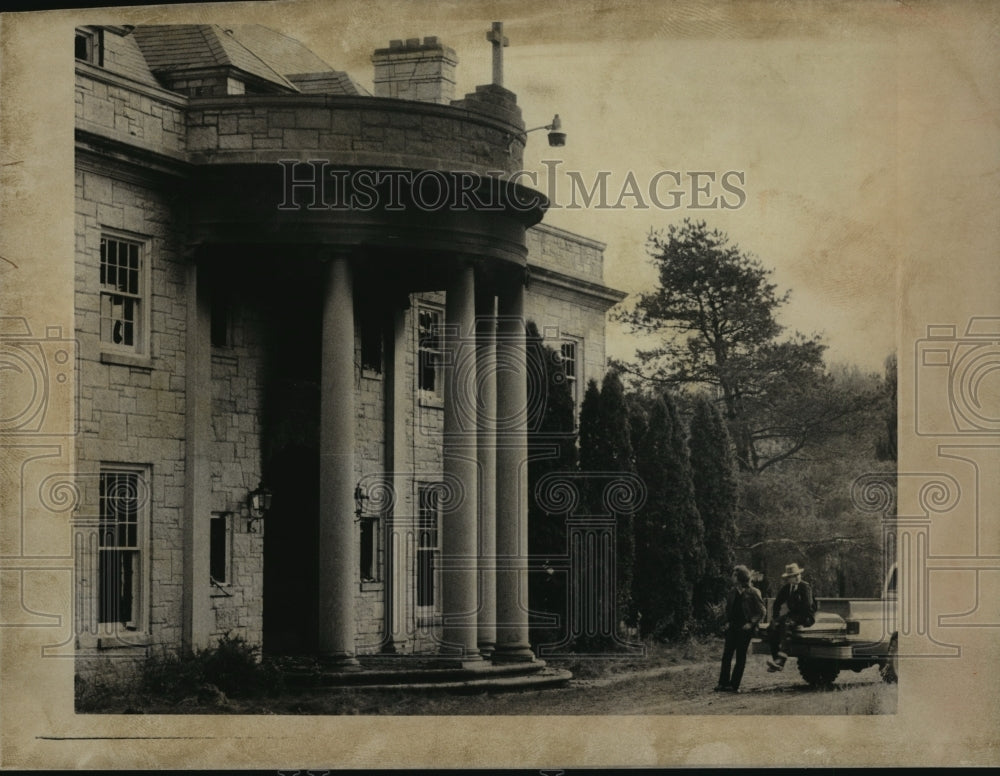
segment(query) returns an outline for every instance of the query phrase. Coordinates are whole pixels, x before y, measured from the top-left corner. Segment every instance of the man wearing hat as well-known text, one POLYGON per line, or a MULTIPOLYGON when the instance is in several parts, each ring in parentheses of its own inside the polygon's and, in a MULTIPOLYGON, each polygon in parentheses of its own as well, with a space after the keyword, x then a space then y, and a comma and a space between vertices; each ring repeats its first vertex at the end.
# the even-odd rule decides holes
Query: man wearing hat
POLYGON ((795 563, 786 565, 782 578, 785 582, 773 601, 771 622, 769 626, 769 639, 772 657, 767 662, 768 671, 782 671, 787 660, 786 647, 787 637, 793 628, 798 626, 809 627, 814 623, 817 606, 809 584, 802 581, 801 576, 804 570, 795 563))

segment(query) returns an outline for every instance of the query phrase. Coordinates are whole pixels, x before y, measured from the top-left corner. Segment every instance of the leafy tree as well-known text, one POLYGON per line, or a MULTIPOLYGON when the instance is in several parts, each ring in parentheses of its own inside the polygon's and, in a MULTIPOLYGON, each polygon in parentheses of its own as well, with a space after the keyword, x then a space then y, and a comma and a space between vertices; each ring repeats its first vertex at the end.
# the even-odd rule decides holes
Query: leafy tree
MULTIPOLYGON (((534 559, 544 561, 550 558, 564 556, 567 550, 567 533, 566 514, 549 514, 538 500, 537 487, 542 478, 554 472, 575 472, 577 455, 574 422, 574 406, 562 361, 558 352, 546 345, 533 322, 528 322, 526 329, 527 358, 532 362, 528 369, 544 377, 546 385, 546 400, 537 423, 532 424, 528 437, 529 454, 528 471, 529 500, 528 527, 529 556, 534 559)), ((529 601, 534 611, 558 615, 565 624, 567 613, 566 578, 561 575, 550 575, 541 569, 529 573, 529 601)), ((547 629, 536 621, 532 625, 532 642, 557 641, 559 634, 547 629)))
POLYGON ((672 398, 666 393, 651 400, 646 428, 637 437, 636 470, 647 488, 647 500, 636 521, 636 605, 642 616, 642 633, 663 639, 677 638, 685 633, 691 619, 693 582, 704 574, 703 529, 696 505, 688 452, 681 423, 672 398))
POLYGON ((662 385, 708 387, 719 395, 734 444, 737 462, 742 471, 760 472, 838 435, 845 421, 872 400, 837 391, 823 364, 824 345, 817 338, 798 334, 779 341, 783 328, 774 317, 790 293, 779 294, 768 269, 755 257, 732 244, 725 233, 686 219, 681 226, 670 225, 666 234, 651 232, 646 247, 660 275, 657 290, 640 295, 634 307, 616 316, 635 331, 668 334, 659 347, 638 351, 639 366, 625 365, 626 369, 662 385))
POLYGON ((734 548, 737 528, 738 486, 729 436, 722 417, 712 403, 704 397, 699 397, 694 406, 694 412, 690 425, 690 458, 696 505, 704 526, 705 544, 705 570, 694 590, 694 608, 697 617, 707 617, 709 605, 717 604, 725 598, 730 574, 735 562, 734 548))
MULTIPOLYGON (((769 469, 764 476, 742 475, 740 513, 738 524, 737 560, 764 572, 770 582, 777 583, 783 564, 795 561, 805 566, 818 595, 877 596, 882 581, 883 514, 874 513, 853 501, 853 488, 859 477, 871 477, 872 473, 884 471, 887 467, 876 459, 884 424, 883 404, 876 402, 856 413, 824 447, 826 453, 801 460, 787 460, 769 469)), ((835 390, 860 396, 883 396, 886 389, 876 375, 863 373, 853 367, 835 366, 828 371, 835 390)))
POLYGON ((871 472, 875 461, 869 456, 855 457, 833 457, 775 470, 763 477, 746 477, 742 484, 740 518, 736 543, 737 560, 763 572, 773 594, 777 592, 784 565, 794 561, 806 567, 806 577, 820 596, 867 597, 878 595, 882 579, 882 516, 860 509, 851 499, 851 487, 856 479, 871 472))

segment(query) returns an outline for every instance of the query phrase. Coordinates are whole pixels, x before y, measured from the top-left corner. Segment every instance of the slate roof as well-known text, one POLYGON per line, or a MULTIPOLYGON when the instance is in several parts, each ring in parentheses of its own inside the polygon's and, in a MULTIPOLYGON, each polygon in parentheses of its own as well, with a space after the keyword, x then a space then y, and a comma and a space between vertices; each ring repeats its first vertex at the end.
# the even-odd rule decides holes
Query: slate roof
POLYGON ((304 91, 314 91, 321 88, 324 93, 352 95, 371 95, 345 71, 336 70, 300 41, 261 25, 247 25, 236 25, 229 28, 233 37, 304 91), (307 89, 302 82, 311 82, 317 85, 312 89, 307 89))
POLYGON ((218 25, 151 25, 136 27, 133 33, 152 72, 156 75, 222 67, 232 67, 291 91, 298 91, 295 86, 266 62, 218 25))
POLYGON ((228 26, 231 37, 262 58, 273 68, 283 75, 332 71, 333 67, 318 56, 298 40, 258 24, 228 26))
POLYGON ((151 86, 159 86, 159 83, 153 74, 135 38, 124 30, 117 31, 114 27, 105 31, 103 65, 104 69, 123 75, 135 81, 151 86))

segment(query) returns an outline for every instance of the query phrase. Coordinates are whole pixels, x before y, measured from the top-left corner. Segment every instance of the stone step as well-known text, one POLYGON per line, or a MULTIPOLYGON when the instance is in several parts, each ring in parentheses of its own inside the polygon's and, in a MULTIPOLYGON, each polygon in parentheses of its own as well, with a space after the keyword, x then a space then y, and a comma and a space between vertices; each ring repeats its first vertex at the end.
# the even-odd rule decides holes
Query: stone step
POLYGON ((457 693, 494 692, 543 689, 564 686, 572 679, 572 673, 564 669, 546 668, 536 673, 528 674, 482 676, 473 679, 437 681, 418 681, 366 684, 325 684, 319 689, 331 691, 362 688, 366 690, 390 690, 422 692, 441 691, 457 693))
POLYGON ((326 670, 316 664, 288 668, 283 672, 287 683, 293 686, 304 687, 442 687, 463 686, 478 682, 504 682, 508 680, 521 680, 532 677, 555 676, 554 669, 548 669, 544 661, 494 664, 486 661, 470 666, 449 666, 439 661, 397 659, 370 661, 362 659, 360 668, 352 670, 326 670))

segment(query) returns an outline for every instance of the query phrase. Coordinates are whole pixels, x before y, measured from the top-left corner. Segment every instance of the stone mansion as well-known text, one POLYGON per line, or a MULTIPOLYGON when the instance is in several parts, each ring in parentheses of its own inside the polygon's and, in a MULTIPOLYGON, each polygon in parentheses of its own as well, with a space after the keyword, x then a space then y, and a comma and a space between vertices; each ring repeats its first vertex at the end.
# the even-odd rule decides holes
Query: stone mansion
POLYGON ((525 321, 532 321, 562 359, 578 409, 587 380, 604 376, 606 312, 625 295, 603 284, 603 244, 542 223, 546 198, 517 182, 527 136, 516 97, 499 78, 455 99, 455 52, 432 37, 393 42, 374 52, 374 94, 290 37, 257 26, 85 26, 76 30, 75 334, 79 350, 77 466, 80 500, 75 528, 75 627, 79 670, 109 657, 141 657, 151 648, 202 648, 226 634, 239 635, 272 655, 308 654, 348 667, 366 653, 437 654, 465 663, 534 661, 528 637, 527 435, 532 403, 541 399, 525 365, 525 321))

